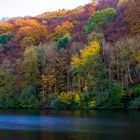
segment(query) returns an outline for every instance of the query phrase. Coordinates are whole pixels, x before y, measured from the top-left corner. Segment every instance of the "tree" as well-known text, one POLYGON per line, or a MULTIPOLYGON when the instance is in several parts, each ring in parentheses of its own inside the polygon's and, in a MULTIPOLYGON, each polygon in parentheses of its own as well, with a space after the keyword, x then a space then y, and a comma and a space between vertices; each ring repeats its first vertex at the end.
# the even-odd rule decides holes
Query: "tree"
POLYGON ((109 23, 114 21, 115 20, 116 10, 113 8, 109 8, 102 10, 98 11, 94 14, 93 15, 90 20, 88 24, 86 24, 88 25, 84 27, 84 32, 88 34, 89 33, 94 29, 102 29, 109 23))
POLYGON ((56 50, 58 51, 62 49, 62 48, 66 48, 70 39, 70 35, 68 34, 65 35, 57 41, 56 46, 56 50))
POLYGON ((26 26, 19 29, 19 33, 22 34, 19 36, 23 38, 20 40, 20 45, 25 47, 26 46, 39 45, 41 43, 45 43, 47 39, 48 32, 46 28, 44 27, 46 26, 39 25, 35 27, 26 26))
POLYGON ((54 33, 51 34, 50 37, 51 40, 57 41, 61 38, 66 34, 71 34, 72 30, 74 26, 73 23, 72 23, 68 21, 65 22, 60 25, 57 25, 55 29, 54 28, 54 33))
POLYGON ((76 55, 77 56, 73 56, 72 60, 73 72, 75 76, 74 77, 74 83, 76 88, 78 88, 78 91, 81 92, 82 92, 82 90, 86 92, 89 91, 90 88, 93 87, 94 83, 94 80, 93 69, 96 62, 95 59, 96 55, 98 55, 100 51, 100 44, 96 41, 91 41, 88 46, 87 45, 84 49, 80 50, 80 56, 76 55))
POLYGON ((40 24, 39 23, 37 20, 33 19, 28 19, 18 18, 20 19, 16 19, 15 24, 17 27, 26 27, 24 26, 36 27, 40 24))
POLYGON ((125 17, 127 6, 124 2, 124 4, 118 6, 116 10, 116 20, 115 18, 114 22, 110 23, 106 26, 104 30, 104 34, 106 41, 111 42, 115 42, 119 40, 121 38, 126 37, 129 33, 129 29, 127 24, 125 20, 125 17))
POLYGON ((36 88, 33 86, 29 86, 25 88, 21 91, 18 101, 19 99, 20 106, 23 108, 38 108, 40 103, 38 97, 36 93, 36 88))
POLYGON ((94 14, 96 10, 95 8, 96 6, 96 1, 95 3, 94 1, 90 3, 88 7, 87 11, 90 16, 94 14))
POLYGON ((40 48, 36 46, 31 46, 33 47, 26 47, 24 51, 23 58, 22 67, 23 71, 22 88, 21 93, 19 99, 20 104, 21 106, 26 108, 33 107, 38 107, 42 99, 41 93, 40 95, 39 93, 41 88, 41 77, 43 66, 45 59, 45 54, 43 52, 42 48, 40 48))
POLYGON ((8 43, 9 40, 13 37, 13 33, 9 32, 5 34, 0 34, 0 44, 4 44, 3 45, 7 43, 8 43))
POLYGON ((137 66, 136 64, 140 64, 136 62, 137 60, 135 57, 137 53, 140 53, 140 48, 139 37, 134 38, 130 38, 130 37, 126 39, 123 39, 117 42, 110 48, 111 54, 111 59, 110 61, 112 72, 111 76, 113 80, 117 81, 121 86, 125 89, 127 97, 128 96, 130 96, 128 89, 128 88, 130 84, 134 84, 136 79, 135 80, 133 79, 139 76, 137 76, 135 77, 135 73, 134 72, 137 66), (133 70, 133 74, 132 72, 133 70))
POLYGON ((118 2, 118 0, 98 0, 98 4, 96 5, 96 9, 99 10, 103 10, 107 8, 115 8, 116 9, 118 2))
POLYGON ((10 23, 6 22, 5 22, 1 24, 0 25, 0 34, 3 34, 8 32, 12 32, 14 28, 14 25, 10 23))
POLYGON ((14 73, 13 69, 4 69, 0 68, 0 108, 10 108, 14 107, 14 108, 18 107, 18 94, 17 94, 15 82, 14 76, 13 72, 14 73))
POLYGON ((40 74, 38 64, 38 58, 37 53, 34 47, 26 47, 24 52, 23 55, 23 62, 22 66, 24 74, 23 77, 22 87, 25 88, 29 86, 31 86, 38 87, 40 83, 40 74))
POLYGON ((128 23, 130 27, 131 33, 140 33, 140 13, 139 15, 140 7, 140 1, 138 0, 129 0, 128 3, 126 13, 125 19, 127 23, 128 23))

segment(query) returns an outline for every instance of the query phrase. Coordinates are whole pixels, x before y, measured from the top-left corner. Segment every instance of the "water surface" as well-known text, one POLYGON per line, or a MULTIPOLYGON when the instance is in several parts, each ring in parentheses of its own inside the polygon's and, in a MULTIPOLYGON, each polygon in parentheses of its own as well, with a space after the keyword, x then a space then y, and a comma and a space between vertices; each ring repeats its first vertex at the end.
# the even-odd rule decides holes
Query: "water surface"
POLYGON ((78 111, 52 111, 40 110, 42 111, 36 110, 0 110, 0 140, 17 140, 15 139, 24 140, 136 140, 134 139, 140 140, 140 111, 90 111, 86 112, 78 111))

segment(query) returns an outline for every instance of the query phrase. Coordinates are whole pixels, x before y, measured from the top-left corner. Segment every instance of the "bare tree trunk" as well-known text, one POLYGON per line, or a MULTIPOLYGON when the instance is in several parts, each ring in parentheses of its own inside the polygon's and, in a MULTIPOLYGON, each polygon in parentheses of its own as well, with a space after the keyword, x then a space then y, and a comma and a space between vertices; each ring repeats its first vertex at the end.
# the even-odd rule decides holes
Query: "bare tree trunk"
POLYGON ((130 67, 128 65, 128 75, 130 83, 134 83, 134 81, 133 81, 131 76, 130 67))

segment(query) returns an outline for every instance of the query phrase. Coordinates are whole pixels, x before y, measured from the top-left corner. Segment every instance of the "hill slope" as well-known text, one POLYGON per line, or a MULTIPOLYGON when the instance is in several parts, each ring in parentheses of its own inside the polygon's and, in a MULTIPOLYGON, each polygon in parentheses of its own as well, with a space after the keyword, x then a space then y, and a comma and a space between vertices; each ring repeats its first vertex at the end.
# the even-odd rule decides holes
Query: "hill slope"
POLYGON ((68 108, 75 109, 88 109, 101 108, 105 109, 132 108, 140 108, 140 35, 140 19, 139 15, 140 7, 140 0, 100 0, 98 3, 94 2, 84 5, 72 10, 61 10, 52 12, 48 12, 35 17, 13 18, 0 23, 0 104, 0 108, 16 107, 33 108, 46 107, 66 109, 68 108))

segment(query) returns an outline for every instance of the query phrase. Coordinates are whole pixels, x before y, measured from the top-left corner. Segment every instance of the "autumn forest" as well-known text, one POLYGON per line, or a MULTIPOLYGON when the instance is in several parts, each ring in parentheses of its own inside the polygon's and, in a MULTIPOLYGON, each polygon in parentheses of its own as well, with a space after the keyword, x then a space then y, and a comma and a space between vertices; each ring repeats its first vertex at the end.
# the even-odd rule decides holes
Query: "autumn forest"
POLYGON ((61 109, 81 109, 85 110, 92 109, 140 109, 140 0, 100 0, 98 1, 94 1, 83 6, 80 6, 72 10, 61 9, 58 11, 48 12, 32 17, 29 16, 20 18, 21 17, 0 20, 0 108, 43 108, 60 110, 61 109))

